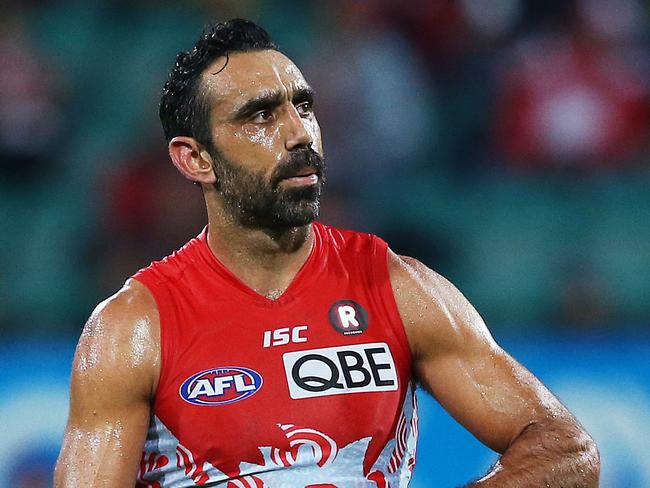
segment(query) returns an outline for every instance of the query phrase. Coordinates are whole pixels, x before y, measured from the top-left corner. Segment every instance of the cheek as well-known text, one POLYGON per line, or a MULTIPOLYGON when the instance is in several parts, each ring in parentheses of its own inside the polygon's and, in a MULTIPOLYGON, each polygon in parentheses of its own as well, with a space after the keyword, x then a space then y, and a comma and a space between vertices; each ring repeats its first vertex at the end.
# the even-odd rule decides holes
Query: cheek
POLYGON ((277 128, 269 130, 267 127, 251 127, 242 131, 241 137, 248 143, 251 143, 255 146, 261 146, 265 149, 270 150, 274 148, 279 138, 279 132, 277 128))
POLYGON ((264 160, 264 155, 271 154, 274 159, 281 159, 282 153, 278 150, 280 138, 280 133, 278 128, 273 128, 257 126, 252 126, 243 128, 239 130, 234 130, 229 138, 231 142, 228 147, 237 155, 248 155, 257 160, 264 160))

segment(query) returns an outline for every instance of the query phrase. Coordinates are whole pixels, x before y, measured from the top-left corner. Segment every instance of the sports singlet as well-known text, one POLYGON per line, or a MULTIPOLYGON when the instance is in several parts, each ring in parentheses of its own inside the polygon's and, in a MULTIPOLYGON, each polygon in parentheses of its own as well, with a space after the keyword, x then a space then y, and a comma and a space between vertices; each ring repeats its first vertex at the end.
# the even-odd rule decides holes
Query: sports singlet
POLYGON ((149 288, 157 303, 161 330, 161 375, 152 408, 152 415, 138 476, 138 487, 173 488, 196 486, 217 486, 226 488, 273 487, 407 487, 414 466, 417 435, 417 408, 411 376, 410 350, 389 281, 386 243, 376 236, 337 229, 314 222, 314 245, 307 260, 283 295, 274 301, 254 292, 224 267, 208 247, 206 230, 170 256, 140 271, 133 277, 149 288))

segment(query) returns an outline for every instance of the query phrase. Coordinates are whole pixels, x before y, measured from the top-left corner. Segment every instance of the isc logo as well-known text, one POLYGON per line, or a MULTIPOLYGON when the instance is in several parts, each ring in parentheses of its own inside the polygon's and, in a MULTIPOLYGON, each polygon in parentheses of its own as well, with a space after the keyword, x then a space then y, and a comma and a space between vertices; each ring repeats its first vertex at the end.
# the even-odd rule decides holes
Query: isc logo
POLYGON ((268 330, 264 332, 263 341, 263 347, 266 348, 273 346, 279 346, 291 343, 298 343, 307 342, 307 338, 302 335, 302 333, 307 331, 308 327, 307 325, 299 325, 292 327, 284 327, 272 330, 268 330))
POLYGON ((254 370, 241 367, 221 367, 206 370, 195 374, 183 382, 179 390, 180 396, 189 403, 197 405, 222 405, 236 402, 249 397, 259 391, 263 383, 262 376, 254 370))
POLYGON ((398 382, 396 368, 388 345, 384 343, 371 343, 284 353, 283 360, 291 398, 297 399, 340 394, 381 391, 395 391, 398 387, 398 382))

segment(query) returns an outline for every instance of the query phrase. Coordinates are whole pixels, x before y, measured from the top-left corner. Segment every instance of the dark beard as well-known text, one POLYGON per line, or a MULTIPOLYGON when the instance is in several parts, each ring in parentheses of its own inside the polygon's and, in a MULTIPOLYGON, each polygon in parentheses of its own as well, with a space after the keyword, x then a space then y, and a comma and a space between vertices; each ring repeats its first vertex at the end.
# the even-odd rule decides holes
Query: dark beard
POLYGON ((223 197, 226 208, 237 222, 247 227, 271 229, 300 227, 311 223, 318 217, 320 209, 320 198, 325 178, 326 165, 323 158, 312 149, 299 149, 292 151, 287 159, 278 165, 268 180, 263 173, 250 171, 226 158, 216 148, 210 147, 210 153, 213 158, 216 177, 215 189, 223 197), (315 168, 319 181, 313 185, 295 188, 291 187, 284 188, 279 185, 283 179, 294 175, 306 167, 315 168))

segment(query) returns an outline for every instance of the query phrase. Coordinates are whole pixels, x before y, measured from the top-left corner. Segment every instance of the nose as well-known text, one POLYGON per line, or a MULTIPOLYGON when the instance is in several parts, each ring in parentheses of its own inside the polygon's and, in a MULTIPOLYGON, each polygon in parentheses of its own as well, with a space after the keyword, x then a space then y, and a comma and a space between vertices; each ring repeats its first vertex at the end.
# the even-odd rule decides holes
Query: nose
POLYGON ((313 138, 311 132, 306 127, 306 122, 300 115, 294 106, 291 104, 287 111, 285 127, 286 132, 285 141, 285 148, 289 151, 304 147, 310 147, 313 142, 313 138))

